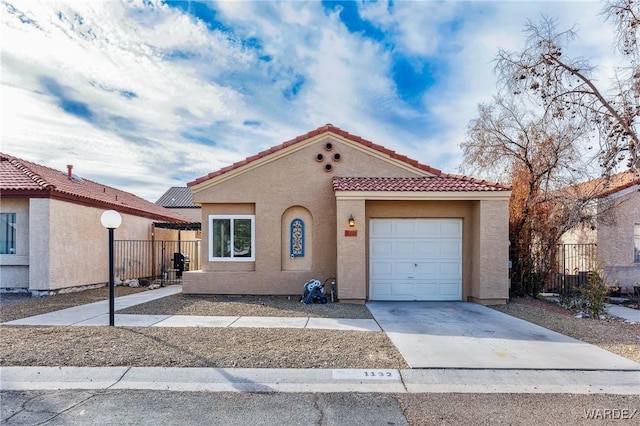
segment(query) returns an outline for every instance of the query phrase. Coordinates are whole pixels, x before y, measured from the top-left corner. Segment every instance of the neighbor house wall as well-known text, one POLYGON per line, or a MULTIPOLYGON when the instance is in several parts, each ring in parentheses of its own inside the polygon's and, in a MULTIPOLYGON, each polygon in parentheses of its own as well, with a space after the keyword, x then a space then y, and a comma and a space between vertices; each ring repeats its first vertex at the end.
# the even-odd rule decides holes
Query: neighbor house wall
POLYGON ((274 155, 272 161, 262 163, 255 161, 250 168, 241 173, 232 171, 214 180, 214 185, 192 188, 194 202, 202 205, 202 271, 185 273, 183 280, 183 293, 243 294, 271 294, 288 295, 301 293, 303 283, 312 278, 323 280, 336 276, 337 268, 336 238, 338 230, 343 228, 336 224, 336 202, 332 184, 332 176, 416 176, 418 172, 397 166, 364 150, 333 136, 324 136, 301 142, 274 155), (249 205, 255 209, 256 233, 255 262, 210 262, 208 251, 209 227, 208 216, 212 214, 246 214, 249 205), (282 255, 283 235, 287 235, 282 228, 282 218, 284 213, 293 206, 299 206, 307 210, 313 218, 313 225, 305 232, 310 232, 313 240, 311 266, 309 270, 299 270, 292 268, 290 262, 283 262, 282 255), (325 148, 327 143, 333 144, 330 151, 325 148), (324 157, 321 161, 317 161, 318 153, 324 157), (332 170, 328 172, 324 169, 330 165, 332 170), (335 159, 335 154, 339 154, 339 159, 335 159))
MULTIPOLYGON (((54 290, 72 287, 104 283, 108 282, 108 231, 101 225, 101 216, 106 209, 79 205, 57 200, 50 200, 50 207, 49 252, 48 256, 50 260, 48 288, 43 289, 54 290)), ((127 214, 122 214, 122 223, 114 232, 114 240, 150 240, 152 220, 127 214)), ((33 282, 30 287, 35 288, 33 282)))
POLYGON ((634 262, 634 224, 640 224, 640 193, 635 186, 614 200, 617 204, 613 212, 613 221, 605 223, 599 223, 597 227, 597 234, 598 256, 601 265, 606 272, 606 278, 609 284, 622 287, 631 290, 634 285, 640 285, 640 263, 634 262))
POLYGON ((29 199, 4 198, 0 204, 0 211, 3 213, 16 213, 16 252, 12 254, 0 254, 0 289, 27 289, 29 284, 29 199))

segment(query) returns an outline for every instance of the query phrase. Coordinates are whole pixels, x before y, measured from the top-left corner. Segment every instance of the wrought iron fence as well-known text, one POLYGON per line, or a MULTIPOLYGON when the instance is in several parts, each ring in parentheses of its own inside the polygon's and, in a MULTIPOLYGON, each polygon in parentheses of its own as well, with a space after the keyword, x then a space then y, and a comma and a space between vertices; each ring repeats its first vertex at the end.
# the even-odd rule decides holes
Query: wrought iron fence
POLYGON ((543 292, 561 292, 569 289, 586 285, 588 281, 589 274, 594 272, 597 268, 597 244, 559 244, 548 250, 547 254, 549 261, 549 269, 548 278, 544 284, 543 292))
POLYGON ((114 245, 114 274, 122 280, 133 279, 145 279, 151 281, 159 280, 163 283, 180 283, 183 271, 200 270, 200 240, 189 241, 169 240, 152 241, 148 240, 115 240, 114 245))

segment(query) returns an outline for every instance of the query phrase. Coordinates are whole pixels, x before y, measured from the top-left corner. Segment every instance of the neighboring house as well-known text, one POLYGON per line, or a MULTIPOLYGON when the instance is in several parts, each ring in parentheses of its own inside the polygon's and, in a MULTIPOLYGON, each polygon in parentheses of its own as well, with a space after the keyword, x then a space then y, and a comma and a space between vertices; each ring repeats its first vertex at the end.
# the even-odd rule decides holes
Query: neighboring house
POLYGON ((624 172, 613 175, 609 179, 602 177, 577 186, 579 191, 597 195, 593 207, 598 209, 598 221, 572 230, 564 235, 562 240, 563 244, 597 244, 597 265, 604 269, 608 284, 632 291, 632 287, 640 285, 640 176, 632 172, 624 172))
POLYGON ((193 222, 200 222, 202 218, 201 211, 201 207, 193 202, 191 191, 189 187, 170 187, 156 202, 156 204, 168 209, 189 219, 193 222))
POLYGON ((186 272, 183 278, 183 292, 193 294, 237 294, 290 295, 301 294, 304 282, 313 278, 323 281, 336 276, 338 298, 343 301, 360 303, 369 300, 460 300, 491 304, 505 303, 508 298, 508 203, 511 192, 509 187, 466 177, 450 175, 342 130, 329 124, 189 183, 194 202, 202 206, 202 235, 201 270, 186 272))
POLYGON ((101 216, 104 211, 112 209, 122 214, 122 224, 115 232, 115 239, 143 240, 163 239, 173 239, 176 231, 168 229, 155 229, 154 222, 175 223, 189 222, 186 218, 155 204, 129 193, 79 177, 72 173, 72 166, 65 172, 60 171, 4 154, 0 154, 0 291, 27 291, 33 294, 45 294, 93 285, 102 285, 108 281, 108 232, 101 224, 101 216))

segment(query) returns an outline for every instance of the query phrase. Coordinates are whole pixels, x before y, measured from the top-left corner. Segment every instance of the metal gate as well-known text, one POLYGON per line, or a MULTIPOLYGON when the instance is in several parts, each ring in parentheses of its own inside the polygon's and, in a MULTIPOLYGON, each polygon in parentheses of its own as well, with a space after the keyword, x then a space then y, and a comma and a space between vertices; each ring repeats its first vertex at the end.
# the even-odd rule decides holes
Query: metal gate
POLYGON ((114 245, 114 275, 122 280, 133 279, 145 279, 151 281, 159 280, 163 283, 177 283, 181 281, 183 271, 200 270, 200 240, 189 241, 171 240, 115 240, 114 245))

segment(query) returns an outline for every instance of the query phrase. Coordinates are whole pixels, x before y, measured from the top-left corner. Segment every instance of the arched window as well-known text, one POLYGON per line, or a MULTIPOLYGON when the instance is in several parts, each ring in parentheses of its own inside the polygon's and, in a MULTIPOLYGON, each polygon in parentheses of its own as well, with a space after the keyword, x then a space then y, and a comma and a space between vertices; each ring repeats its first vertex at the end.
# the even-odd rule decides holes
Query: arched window
POLYGON ((290 228, 290 257, 304 257, 304 223, 302 219, 296 218, 291 221, 290 228))

